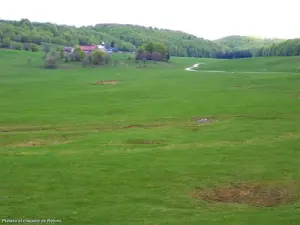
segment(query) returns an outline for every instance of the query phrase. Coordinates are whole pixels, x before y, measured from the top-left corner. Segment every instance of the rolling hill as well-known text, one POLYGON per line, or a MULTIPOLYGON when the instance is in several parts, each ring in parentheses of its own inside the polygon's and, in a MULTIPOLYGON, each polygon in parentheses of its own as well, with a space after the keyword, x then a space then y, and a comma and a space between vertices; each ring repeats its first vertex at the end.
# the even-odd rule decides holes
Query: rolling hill
POLYGON ((136 46, 139 46, 143 44, 151 41, 156 42, 162 42, 169 48, 171 55, 181 56, 196 57, 211 57, 217 52, 222 51, 228 49, 228 47, 219 44, 212 41, 197 37, 193 35, 180 31, 176 31, 165 29, 160 29, 156 28, 133 25, 109 24, 99 24, 95 26, 96 30, 109 35, 115 38, 119 38, 123 41, 128 42, 136 46))
POLYGON ((279 43, 284 41, 286 40, 280 39, 266 39, 253 37, 247 36, 231 35, 233 36, 229 36, 219 39, 215 40, 214 42, 220 45, 221 45, 225 46, 229 48, 233 51, 249 49, 250 50, 261 48, 265 46, 270 46, 270 45, 279 43))
POLYGON ((64 25, 60 25, 49 23, 30 22, 27 18, 19 21, 14 21, 0 20, 0 40, 2 40, 2 45, 6 42, 11 41, 15 43, 34 43, 39 45, 43 43, 49 43, 67 46, 72 46, 77 45, 98 44, 104 42, 110 45, 112 43, 121 50, 126 51, 135 51, 139 45, 152 41, 162 42, 170 49, 170 54, 174 56, 193 57, 212 57, 217 52, 222 51, 227 48, 212 41, 203 39, 180 31, 176 31, 131 25, 109 24, 99 24, 95 26, 78 27, 64 25))
POLYGON ((289 39, 285 41, 278 43, 274 43, 271 45, 265 46, 261 48, 260 48, 255 52, 255 56, 259 56, 257 57, 264 56, 299 56, 300 54, 300 38, 295 38, 297 39, 289 39))
POLYGON ((300 51, 298 46, 300 46, 298 39, 292 40, 270 39, 262 39, 251 37, 234 35, 222 38, 214 41, 208 40, 180 31, 134 25, 122 24, 99 24, 92 26, 79 27, 46 23, 32 22, 27 19, 23 19, 19 21, 0 20, 0 48, 8 48, 29 50, 25 47, 31 44, 42 45, 46 44, 54 46, 70 46, 106 43, 108 45, 113 45, 122 51, 132 52, 137 50, 140 45, 151 42, 160 42, 165 44, 168 48, 171 56, 212 58, 239 58, 257 56, 279 56, 299 55, 300 51))

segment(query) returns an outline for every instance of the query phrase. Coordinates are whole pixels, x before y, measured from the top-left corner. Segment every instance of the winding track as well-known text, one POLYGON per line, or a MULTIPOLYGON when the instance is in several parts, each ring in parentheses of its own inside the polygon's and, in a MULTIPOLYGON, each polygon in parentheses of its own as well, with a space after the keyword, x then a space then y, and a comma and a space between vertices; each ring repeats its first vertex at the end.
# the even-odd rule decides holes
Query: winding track
POLYGON ((188 71, 198 71, 194 69, 196 68, 200 65, 205 63, 198 63, 196 64, 195 64, 191 67, 186 68, 185 70, 188 71))
MULTIPOLYGON (((199 67, 199 65, 202 65, 206 63, 198 63, 196 64, 195 64, 192 66, 185 69, 186 71, 190 71, 197 72, 200 70, 196 70, 197 67, 199 67)), ((210 72, 215 73, 215 72, 230 73, 235 73, 233 72, 219 71, 200 71, 202 72, 210 72)))

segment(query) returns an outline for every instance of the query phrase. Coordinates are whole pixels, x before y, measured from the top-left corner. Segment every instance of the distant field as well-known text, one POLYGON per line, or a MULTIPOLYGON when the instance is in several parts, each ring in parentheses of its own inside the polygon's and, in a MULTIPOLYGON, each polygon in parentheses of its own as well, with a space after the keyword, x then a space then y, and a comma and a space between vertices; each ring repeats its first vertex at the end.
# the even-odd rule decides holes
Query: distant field
POLYGON ((69 65, 57 70, 40 69, 42 53, 0 51, 0 219, 62 219, 63 224, 74 225, 90 224, 119 225, 137 224, 166 225, 204 224, 209 225, 269 225, 300 225, 300 74, 292 74, 299 57, 247 59, 247 63, 238 60, 226 61, 213 59, 173 58, 170 63, 147 63, 145 68, 140 69, 135 62, 124 55, 112 55, 120 61, 117 66, 110 65, 100 68, 83 68, 79 65, 69 65), (184 68, 203 61, 203 70, 220 70, 255 71, 261 68, 280 73, 266 74, 186 72, 184 68), (95 85, 96 81, 115 80, 116 84, 95 85))
POLYGON ((290 72, 294 73, 299 72, 300 66, 300 56, 294 57, 272 57, 250 58, 243 59, 225 60, 213 60, 208 63, 199 66, 199 70, 204 70, 227 71, 231 72, 235 71, 239 72, 255 72, 265 70, 265 72, 290 72))

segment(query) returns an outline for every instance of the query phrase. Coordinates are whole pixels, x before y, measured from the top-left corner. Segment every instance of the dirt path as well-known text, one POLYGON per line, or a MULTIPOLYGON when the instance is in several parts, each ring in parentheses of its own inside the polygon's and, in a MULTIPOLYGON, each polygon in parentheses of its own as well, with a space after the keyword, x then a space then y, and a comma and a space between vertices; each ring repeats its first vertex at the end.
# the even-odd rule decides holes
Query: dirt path
MULTIPOLYGON (((195 71, 193 72, 200 71, 195 69, 198 67, 200 66, 198 65, 203 65, 206 63, 198 63, 196 64, 195 64, 192 66, 185 69, 187 71, 195 71)), ((227 71, 212 71, 214 70, 208 71, 202 71, 201 69, 201 72, 210 72, 214 73, 219 72, 224 73, 227 71)), ((228 72, 231 73, 235 73, 233 72, 228 72)))
POLYGON ((198 66, 203 64, 205 63, 199 63, 195 64, 191 67, 186 68, 185 70, 188 71, 198 71, 196 70, 195 70, 198 66))

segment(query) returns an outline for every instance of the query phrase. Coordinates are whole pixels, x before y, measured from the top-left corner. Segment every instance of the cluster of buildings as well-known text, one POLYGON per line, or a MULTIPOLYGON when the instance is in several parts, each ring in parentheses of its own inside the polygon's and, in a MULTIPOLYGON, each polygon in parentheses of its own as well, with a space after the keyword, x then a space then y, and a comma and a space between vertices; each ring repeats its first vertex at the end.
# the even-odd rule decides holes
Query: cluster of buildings
MULTIPOLYGON (((104 46, 106 45, 86 45, 84 46, 79 46, 81 50, 85 52, 85 53, 89 53, 95 50, 100 50, 106 52, 106 53, 119 52, 119 50, 115 48, 104 46)), ((74 48, 72 47, 64 47, 64 52, 69 53, 73 52, 74 50, 74 48)))

